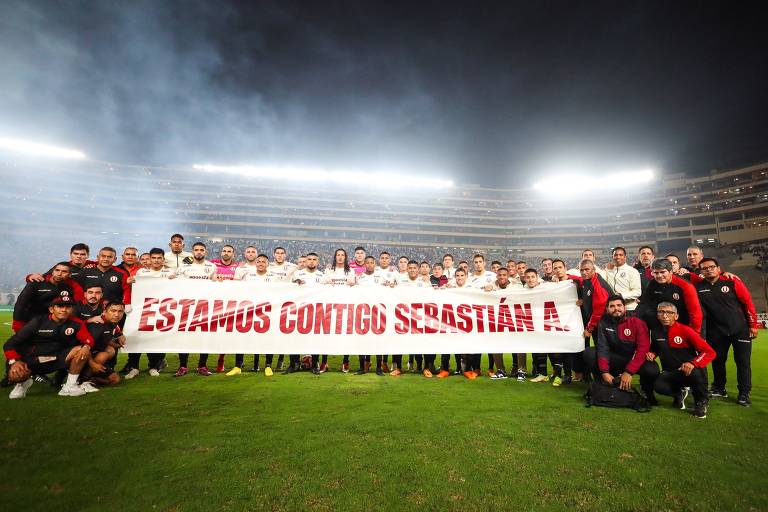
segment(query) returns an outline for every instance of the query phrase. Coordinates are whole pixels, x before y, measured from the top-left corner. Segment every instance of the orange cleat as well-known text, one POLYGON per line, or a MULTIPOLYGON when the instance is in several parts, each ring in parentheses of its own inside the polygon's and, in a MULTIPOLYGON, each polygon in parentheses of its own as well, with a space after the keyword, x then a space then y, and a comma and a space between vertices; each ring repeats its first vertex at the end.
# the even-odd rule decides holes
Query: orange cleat
POLYGON ((402 372, 401 371, 399 368, 395 368, 390 372, 390 376, 397 376, 401 375, 402 372))
POLYGON ((450 376, 450 372, 449 372, 445 370, 442 370, 438 373, 437 378, 445 378, 449 376, 450 376))
POLYGON ((491 377, 496 373, 492 370, 490 368, 487 372, 487 376, 490 377, 491 377))
POLYGON ((477 374, 475 372, 471 371, 467 371, 463 372, 463 374, 467 379, 472 380, 476 379, 477 378, 477 374))
POLYGON ((382 363, 381 367, 383 372, 387 373, 390 371, 388 366, 386 362, 382 362, 382 363))
POLYGON ((432 372, 429 369, 425 368, 422 373, 423 373, 424 377, 428 378, 432 378, 433 376, 432 372))

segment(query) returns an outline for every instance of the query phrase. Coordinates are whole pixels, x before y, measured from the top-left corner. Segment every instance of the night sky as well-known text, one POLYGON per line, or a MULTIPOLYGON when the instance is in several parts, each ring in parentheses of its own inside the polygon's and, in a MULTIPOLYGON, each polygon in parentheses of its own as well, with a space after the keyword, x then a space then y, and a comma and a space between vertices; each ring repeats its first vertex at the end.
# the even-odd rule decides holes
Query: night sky
POLYGON ((442 175, 463 183, 520 185, 544 172, 605 172, 646 167, 696 174, 768 160, 768 37, 758 3, 734 2, 438 2, 171 2, 57 2, 5 0, 0 7, 0 134, 76 147, 96 159, 145 164, 275 164, 442 175))

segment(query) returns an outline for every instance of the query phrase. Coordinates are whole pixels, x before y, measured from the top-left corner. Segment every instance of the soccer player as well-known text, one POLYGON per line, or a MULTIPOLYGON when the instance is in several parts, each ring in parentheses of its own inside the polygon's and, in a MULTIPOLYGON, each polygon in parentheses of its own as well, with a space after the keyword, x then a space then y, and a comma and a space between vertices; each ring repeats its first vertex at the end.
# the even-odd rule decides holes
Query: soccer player
POLYGON ((497 273, 498 269, 502 267, 501 261, 495 260, 491 262, 491 272, 495 273, 493 274, 497 273))
POLYGON ((637 314, 648 326, 652 330, 659 328, 656 312, 658 304, 664 301, 675 305, 679 323, 687 325, 697 332, 701 332, 703 318, 698 296, 695 287, 690 283, 672 274, 672 264, 666 259, 657 259, 651 264, 654 281, 649 283, 642 295, 637 310, 637 314))
POLYGON ((656 363, 645 359, 650 347, 649 331, 644 322, 637 317, 627 316, 624 300, 619 294, 609 296, 607 302, 606 313, 599 322, 596 339, 596 346, 585 349, 584 356, 587 369, 592 373, 595 380, 602 380, 609 384, 616 384, 621 389, 627 391, 631 388, 632 376, 636 374, 640 375, 640 384, 650 405, 657 405, 654 393, 654 383, 659 374, 659 369, 656 363))
POLYGON ((729 350, 732 346, 737 370, 738 404, 747 407, 751 405, 750 393, 751 389, 751 359, 752 341, 757 335, 758 323, 754 305, 748 290, 741 280, 725 278, 716 258, 703 258, 697 262, 699 272, 703 273, 704 279, 695 285, 705 316, 707 341, 717 354, 712 364, 713 376, 713 383, 709 393, 712 397, 727 397, 726 387, 726 364, 729 350))
POLYGON ((706 418, 708 405, 707 392, 707 379, 706 366, 716 357, 716 353, 695 330, 677 321, 678 313, 676 306, 670 302, 662 301, 657 306, 658 325, 662 328, 651 330, 651 348, 646 357, 648 361, 653 361, 660 356, 663 371, 657 379, 654 386, 657 393, 674 397, 674 406, 684 411, 689 386, 693 393, 695 404, 693 415, 698 418, 706 418))
MULTIPOLYGON (((229 280, 233 280, 235 275, 235 271, 240 265, 234 258, 235 248, 231 245, 227 244, 222 247, 220 254, 220 258, 210 260, 217 267, 215 279, 220 281, 229 280)), ((216 368, 216 372, 221 374, 225 369, 225 354, 219 354, 216 368)))
MULTIPOLYGON (((246 281, 260 283, 276 283, 282 281, 275 276, 270 272, 269 257, 265 254, 256 254, 256 248, 252 246, 248 246, 244 252, 245 262, 235 270, 234 280, 246 281)), ((244 354, 235 354, 235 366, 225 375, 232 376, 241 374, 244 361, 244 354)), ((266 354, 265 376, 273 376, 272 364, 273 354, 266 354)), ((259 365, 260 355, 255 353, 252 371, 257 373, 261 370, 259 365)))
MULTIPOLYGON (((608 297, 614 294, 607 282, 597 273, 595 263, 589 259, 583 259, 580 263, 580 270, 581 278, 576 281, 581 291, 580 297, 582 318, 585 327, 583 334, 585 342, 584 348, 589 348, 591 339, 605 310, 608 297)), ((584 351, 571 355, 571 364, 566 363, 566 378, 571 368, 574 372, 573 382, 580 382, 584 376, 584 351)))
POLYGON ((612 287, 613 291, 623 297, 625 304, 626 314, 631 316, 637 307, 637 302, 642 292, 641 280, 639 272, 634 268, 626 263, 626 248, 618 246, 612 250, 613 265, 605 273, 604 278, 608 284, 612 287))
MULTIPOLYGON (((335 286, 351 286, 355 284, 355 272, 351 270, 349 263, 347 254, 344 249, 338 248, 334 254, 333 264, 327 270, 325 274, 325 284, 335 286)), ((348 373, 349 369, 349 355, 343 355, 342 370, 343 373, 348 373)), ((327 371, 327 364, 325 361, 321 364, 320 373, 327 371)))
POLYGON ((180 234, 177 233, 172 235, 169 244, 170 251, 166 252, 165 255, 164 266, 168 268, 175 269, 181 267, 183 264, 192 262, 192 253, 184 251, 184 237, 180 234))
MULTIPOLYGON (((306 255, 305 268, 296 271, 293 275, 293 282, 301 286, 318 286, 324 284, 325 277, 322 271, 318 270, 319 262, 319 255, 314 252, 310 252, 306 255)), ((316 376, 327 371, 327 355, 322 355, 322 363, 320 354, 312 354, 312 371, 316 376)))
MULTIPOLYGON (((468 278, 469 283, 472 288, 481 289, 488 291, 493 289, 496 278, 496 273, 485 270, 485 259, 483 255, 476 253, 473 257, 473 271, 468 278)), ((489 363, 488 376, 494 376, 494 360, 491 354, 488 354, 488 365, 489 363)), ((479 377, 481 354, 471 355, 473 363, 477 363, 475 369, 479 377)))
POLYGON ((444 270, 445 275, 449 280, 454 278, 455 267, 453 267, 454 263, 454 256, 451 254, 445 254, 442 262, 444 270))
POLYGON ((78 283, 69 279, 71 266, 70 262, 60 262, 54 266, 50 274, 41 281, 30 280, 18 296, 14 306, 12 328, 17 333, 26 322, 39 315, 45 315, 52 300, 56 297, 67 296, 76 301, 82 300, 84 296, 82 289, 78 283))
POLYGON ((120 376, 114 372, 114 365, 109 362, 114 361, 118 350, 125 345, 125 338, 119 325, 124 315, 125 305, 120 302, 107 303, 99 322, 91 322, 86 324, 88 330, 94 341, 94 345, 91 351, 91 356, 95 364, 87 366, 82 373, 84 379, 89 379, 102 386, 113 386, 120 382, 120 376))
MULTIPOLYGON (((376 261, 373 256, 366 256, 364 260, 365 271, 356 277, 356 285, 365 287, 376 286, 387 286, 385 274, 377 272, 376 261)), ((361 375, 366 373, 370 366, 370 355, 359 355, 359 369, 355 375, 361 375)), ((376 374, 380 376, 384 375, 382 368, 382 355, 376 355, 376 374)))
POLYGON ((407 276, 408 272, 408 264, 409 260, 406 256, 402 256, 398 258, 397 265, 397 271, 398 275, 403 277, 407 276))
POLYGON ((73 316, 78 318, 84 322, 89 323, 99 323, 102 321, 103 305, 104 304, 102 286, 98 283, 93 283, 86 288, 83 301, 75 301, 73 316))
POLYGON ((525 285, 524 278, 524 274, 528 267, 527 268, 527 263, 524 261, 518 261, 516 264, 517 275, 519 280, 520 280, 521 285, 525 285))
POLYGON ((640 246, 638 253, 638 260, 634 267, 639 272, 641 279, 641 294, 644 293, 647 286, 654 279, 652 274, 651 265, 654 260, 654 251, 652 247, 648 246, 640 246))
MULTIPOLYGON (((190 263, 185 263, 180 267, 169 278, 200 279, 210 280, 214 279, 216 272, 216 265, 205 259, 207 251, 205 243, 197 242, 192 246, 192 255, 193 261, 190 263)), ((179 356, 179 368, 173 377, 184 377, 188 372, 188 365, 189 353, 181 353, 179 356)), ((208 354, 199 354, 197 372, 200 376, 208 376, 212 375, 206 364, 207 362, 208 354)))
POLYGON ((431 275, 430 273, 431 269, 429 263, 426 261, 422 261, 419 265, 419 278, 425 281, 431 282, 431 275))
MULTIPOLYGON (((135 282, 147 279, 163 279, 170 278, 174 273, 173 269, 165 267, 165 252, 160 248, 155 247, 149 251, 150 259, 150 264, 149 268, 142 268, 137 271, 135 276, 131 278, 135 282)), ((141 353, 129 353, 127 361, 125 365, 119 372, 125 379, 129 380, 134 378, 139 375, 140 359, 141 353)), ((161 371, 167 366, 164 353, 153 353, 147 354, 149 370, 149 375, 153 377, 159 376, 161 371)))
MULTIPOLYGON (((507 268, 500 266, 496 273, 496 280, 494 283, 493 290, 497 291, 510 289, 513 285, 509 279, 509 272, 507 268)), ((490 376, 492 380, 502 380, 507 378, 506 368, 503 359, 503 354, 499 353, 495 353, 493 354, 489 354, 489 358, 491 358, 497 370, 490 376)))
MULTIPOLYGON (((532 382, 547 382, 549 379, 547 372, 547 353, 532 353, 532 375, 529 380, 532 382)), ((530 268, 525 270, 523 277, 525 283, 523 288, 532 289, 540 286, 544 283, 540 279, 538 273, 535 269, 530 268)), ((522 376, 525 377, 525 358, 526 354, 522 354, 522 361, 518 359, 518 381, 520 380, 521 372, 520 368, 522 365, 522 376)), ((554 371, 554 363, 553 368, 554 371)))
POLYGON ((354 251, 353 261, 349 265, 356 275, 361 273, 365 271, 365 263, 366 253, 365 249, 361 246, 357 246, 354 251))
POLYGON ((48 308, 48 314, 36 316, 28 322, 5 343, 3 349, 7 364, 8 382, 15 385, 9 396, 12 399, 24 398, 33 381, 32 375, 43 375, 61 370, 68 370, 66 380, 58 394, 62 396, 81 396, 90 391, 90 387, 78 385, 79 376, 84 367, 91 362, 91 349, 95 343, 82 321, 72 317, 74 300, 68 295, 54 297, 48 308))
POLYGON ((143 253, 139 256, 139 260, 140 268, 149 268, 150 266, 150 253, 146 252, 148 253, 143 253))
POLYGON ((128 281, 128 274, 124 271, 113 265, 116 260, 116 251, 111 247, 104 247, 99 250, 97 257, 97 262, 95 266, 88 265, 80 271, 78 280, 84 289, 93 284, 100 284, 103 292, 104 300, 111 302, 114 301, 119 301, 125 304, 130 304, 131 300, 131 290, 128 281))
MULTIPOLYGON (((398 275, 397 280, 397 287, 428 288, 432 288, 431 282, 423 280, 419 274, 419 263, 414 260, 409 260, 406 269, 406 275, 398 275)), ((416 361, 418 371, 426 377, 432 377, 432 373, 429 368, 434 365, 434 355, 427 355, 427 366, 422 371, 422 363, 423 361, 421 353, 412 355, 416 361)), ((393 368, 389 375, 393 376, 398 376, 402 374, 402 355, 393 355, 393 368)))
POLYGON ((298 266, 286 260, 287 255, 286 250, 282 247, 276 247, 273 252, 273 260, 270 264, 268 270, 278 282, 291 282, 291 276, 298 266))
POLYGON ((469 264, 467 261, 463 260, 461 261, 460 261, 457 268, 462 268, 465 272, 467 276, 467 280, 471 274, 469 264))
POLYGON ((553 282, 553 272, 552 268, 553 260, 550 258, 545 258, 541 260, 541 267, 542 273, 541 280, 545 282, 553 282))
POLYGON ((297 262, 297 270, 306 268, 305 267, 306 257, 306 255, 302 255, 298 257, 297 262))
MULTIPOLYGON (((467 281, 467 272, 461 268, 457 268, 454 272, 454 276, 446 286, 447 288, 465 290, 471 289, 467 281)), ((440 371, 437 375, 437 378, 445 378, 450 376, 450 364, 451 354, 442 353, 441 356, 441 362, 440 371)), ((462 361, 462 356, 459 354, 455 354, 456 368, 454 374, 457 375, 464 373, 462 361)), ((466 377, 471 380, 477 377, 471 371, 472 375, 467 374, 466 377)))
MULTIPOLYGON (((391 265, 391 255, 386 251, 382 251, 379 256, 379 262, 376 271, 376 273, 380 275, 383 280, 383 284, 390 287, 395 287, 397 279, 397 274, 391 265)), ((389 355, 383 355, 382 370, 385 373, 389 373, 388 361, 389 355)))

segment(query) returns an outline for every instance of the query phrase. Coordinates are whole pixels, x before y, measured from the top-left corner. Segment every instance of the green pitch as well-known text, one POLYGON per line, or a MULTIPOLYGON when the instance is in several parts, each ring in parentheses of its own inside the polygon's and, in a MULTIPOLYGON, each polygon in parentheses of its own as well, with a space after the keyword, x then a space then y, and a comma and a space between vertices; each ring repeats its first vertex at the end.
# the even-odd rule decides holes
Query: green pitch
MULTIPOLYGON (((142 375, 111 389, 77 398, 58 397, 54 389, 36 382, 24 400, 7 400, 7 387, 0 396, 0 502, 3 510, 119 511, 254 510, 438 510, 767 510, 768 500, 764 485, 768 467, 766 454, 768 337, 764 331, 753 347, 753 406, 748 409, 736 405, 735 370, 729 367, 729 399, 712 401, 708 418, 702 421, 671 407, 671 399, 660 396, 661 406, 648 413, 583 407, 581 384, 554 388, 548 384, 453 377, 440 381, 409 373, 398 378, 339 373, 340 360, 332 359, 331 372, 318 377, 305 372, 288 376, 245 373, 238 377, 188 375, 180 380, 171 377, 178 360, 170 355, 169 368, 157 379, 142 375)), ((1 313, 0 338, 9 337, 10 313, 1 313)))

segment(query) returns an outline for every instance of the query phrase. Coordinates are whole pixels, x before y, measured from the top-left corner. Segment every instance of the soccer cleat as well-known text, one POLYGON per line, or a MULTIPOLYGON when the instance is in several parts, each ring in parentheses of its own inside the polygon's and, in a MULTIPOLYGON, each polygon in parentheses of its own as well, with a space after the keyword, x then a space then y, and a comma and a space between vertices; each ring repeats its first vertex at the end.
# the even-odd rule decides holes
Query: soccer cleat
POLYGON ((86 394, 86 391, 77 385, 70 385, 64 384, 58 394, 60 396, 82 396, 86 394))
POLYGON ((401 375, 402 372, 401 371, 399 368, 395 368, 390 372, 390 376, 397 376, 401 375))
POLYGON ((148 374, 153 377, 157 377, 161 374, 160 373, 157 369, 153 368, 148 371, 148 374))
POLYGON ((29 378, 21 383, 17 383, 12 390, 9 395, 9 399, 17 399, 24 398, 28 390, 34 382, 32 378, 29 378))
POLYGON ((491 380, 500 380, 507 379, 508 377, 506 373, 502 369, 498 369, 496 372, 491 375, 490 376, 491 380))
POLYGON ((208 366, 201 366, 203 367, 198 367, 197 370, 198 375, 205 376, 210 376, 214 374, 206 367, 208 366))
POLYGON ((718 398, 727 398, 728 396, 727 391, 723 388, 718 388, 714 386, 712 386, 709 391, 709 397, 718 398))
POLYGON ((100 391, 100 390, 89 381, 84 382, 78 386, 87 393, 91 393, 100 391))
POLYGON ((366 372, 364 368, 361 368, 355 372, 355 375, 364 375, 366 372))
POLYGON ((386 362, 382 362, 381 368, 382 370, 382 372, 387 373, 390 371, 388 366, 386 362))
POLYGON ((285 368, 282 372, 283 375, 285 375, 293 373, 297 371, 297 368, 293 365, 289 365, 289 366, 285 368))
POLYGON ((525 382, 526 380, 526 374, 525 370, 518 370, 517 375, 517 381, 520 382, 525 382))
POLYGON ((555 387, 559 387, 562 385, 562 381, 561 377, 557 376, 555 376, 552 381, 552 386, 555 387))
POLYGON ((750 407, 752 403, 751 399, 749 394, 739 394, 737 399, 737 403, 742 406, 745 407, 750 407))
POLYGON ((174 373, 174 377, 181 377, 185 376, 188 372, 188 371, 187 367, 179 367, 179 368, 175 374, 174 373))
POLYGON ((539 374, 528 380, 531 382, 537 382, 535 383, 542 382, 548 382, 549 380, 548 376, 543 374, 539 374))
POLYGON ((492 369, 488 369, 486 373, 489 378, 493 378, 495 374, 495 373, 492 369))
POLYGON ((463 372, 464 377, 465 377, 470 380, 474 380, 477 378, 477 374, 474 372, 470 370, 463 372))
POLYGON ((156 368, 157 368, 158 372, 160 372, 168 366, 168 364, 166 359, 163 359, 159 361, 156 368))
POLYGON ((128 374, 133 368, 130 366, 126 364, 122 369, 118 371, 118 373, 120 376, 124 376, 128 374))
POLYGON ((379 376, 384 376, 384 372, 382 368, 377 368, 376 371, 376 375, 379 376))
POLYGON ((678 409, 682 410, 686 410, 685 401, 688 396, 689 391, 687 390, 690 389, 686 387, 681 389, 679 393, 674 397, 673 406, 678 409))
POLYGON ((445 378, 450 376, 450 372, 446 370, 442 370, 437 374, 437 378, 445 378))
POLYGON ((241 368, 237 367, 235 367, 230 370, 230 371, 226 373, 226 376, 233 376, 240 375, 242 372, 241 368))
POLYGON ((657 406, 659 405, 655 395, 653 392, 648 392, 650 393, 646 393, 646 399, 648 403, 648 405, 653 406, 657 406))
POLYGON ((270 366, 266 366, 264 372, 265 376, 269 377, 273 375, 274 372, 270 366))
POLYGON ((224 372, 225 369, 225 365, 223 364, 219 365, 217 365, 216 369, 216 373, 220 373, 224 372))
POLYGON ((261 370, 262 369, 258 366, 254 366, 251 371, 254 372, 260 372, 261 370))
POLYGON ((327 363, 321 363, 319 369, 319 371, 320 373, 324 373, 328 371, 328 367, 327 363))
POLYGON ((136 368, 131 368, 125 376, 126 381, 134 378, 140 374, 140 370, 136 368))
POLYGON ((696 403, 692 412, 693 416, 700 419, 704 419, 707 417, 707 413, 708 405, 707 401, 701 401, 696 403))
POLYGON ((433 376, 432 372, 427 368, 425 368, 422 373, 426 378, 432 378, 433 376))
POLYGON ((344 373, 348 373, 349 371, 349 362, 344 362, 342 366, 342 372, 344 373))
POLYGON ((312 373, 315 375, 320 375, 322 373, 319 368, 315 367, 314 369, 313 367, 312 373))

